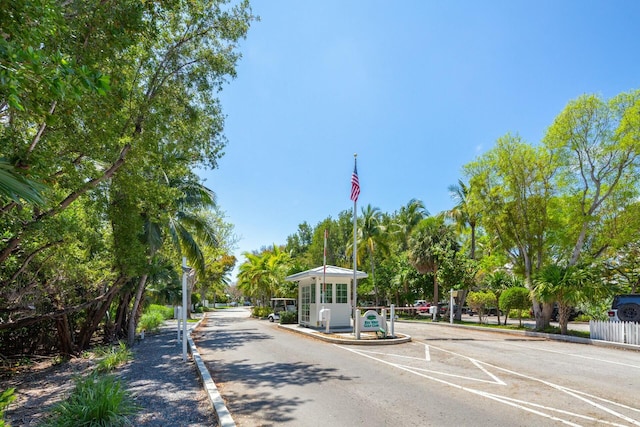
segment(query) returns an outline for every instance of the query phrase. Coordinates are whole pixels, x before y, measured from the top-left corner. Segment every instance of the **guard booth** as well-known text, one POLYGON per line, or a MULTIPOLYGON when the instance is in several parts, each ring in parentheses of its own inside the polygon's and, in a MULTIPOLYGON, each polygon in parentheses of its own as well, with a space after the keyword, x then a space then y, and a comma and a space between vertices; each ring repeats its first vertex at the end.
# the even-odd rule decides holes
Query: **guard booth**
MULTIPOLYGON (((330 322, 331 328, 340 328, 351 327, 352 301, 352 294, 354 271, 349 269, 327 265, 326 269, 322 266, 309 270, 291 275, 284 279, 288 281, 298 282, 298 324, 309 327, 322 327, 321 309, 330 309, 330 322)), ((367 274, 361 271, 356 271, 356 280, 366 278, 367 274)))

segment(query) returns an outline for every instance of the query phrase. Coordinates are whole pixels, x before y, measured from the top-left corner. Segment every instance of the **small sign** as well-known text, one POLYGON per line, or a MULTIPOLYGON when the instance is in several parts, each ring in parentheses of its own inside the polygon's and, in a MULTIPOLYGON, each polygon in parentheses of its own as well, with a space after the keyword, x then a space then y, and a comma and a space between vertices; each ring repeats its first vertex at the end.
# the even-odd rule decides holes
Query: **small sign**
POLYGON ((381 328, 382 322, 381 316, 377 312, 373 310, 367 310, 364 314, 360 319, 361 326, 360 331, 377 331, 381 328))

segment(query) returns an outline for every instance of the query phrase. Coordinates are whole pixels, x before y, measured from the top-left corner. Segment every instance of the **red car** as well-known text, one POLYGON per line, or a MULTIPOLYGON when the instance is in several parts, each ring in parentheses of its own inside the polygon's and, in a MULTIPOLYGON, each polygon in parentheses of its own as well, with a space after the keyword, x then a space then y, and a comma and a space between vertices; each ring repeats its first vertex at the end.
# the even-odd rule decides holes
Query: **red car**
POLYGON ((431 304, 427 302, 422 302, 414 306, 416 307, 418 313, 427 313, 429 312, 429 308, 431 304))

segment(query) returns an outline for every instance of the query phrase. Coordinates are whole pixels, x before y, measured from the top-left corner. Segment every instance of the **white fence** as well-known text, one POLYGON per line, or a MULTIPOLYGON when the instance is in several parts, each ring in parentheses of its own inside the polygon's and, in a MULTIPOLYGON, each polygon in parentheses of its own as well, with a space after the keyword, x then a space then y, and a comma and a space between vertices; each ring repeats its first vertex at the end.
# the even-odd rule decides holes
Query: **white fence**
POLYGON ((590 338, 592 339, 637 345, 640 345, 640 324, 631 322, 622 322, 600 321, 590 320, 590 338))

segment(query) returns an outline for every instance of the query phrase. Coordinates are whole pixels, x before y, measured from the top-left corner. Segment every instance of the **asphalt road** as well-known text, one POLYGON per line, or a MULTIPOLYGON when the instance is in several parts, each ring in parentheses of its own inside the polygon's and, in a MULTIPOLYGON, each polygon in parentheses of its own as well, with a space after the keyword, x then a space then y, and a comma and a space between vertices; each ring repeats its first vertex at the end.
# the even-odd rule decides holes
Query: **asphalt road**
POLYGON ((618 425, 627 426, 640 425, 640 352, 636 352, 457 328, 434 324, 397 323, 395 331, 413 336, 413 343, 388 346, 356 346, 331 344, 280 329, 276 324, 249 318, 246 310, 239 308, 208 313, 209 321, 195 333, 196 343, 238 426, 502 426, 565 425, 585 426, 618 425))

